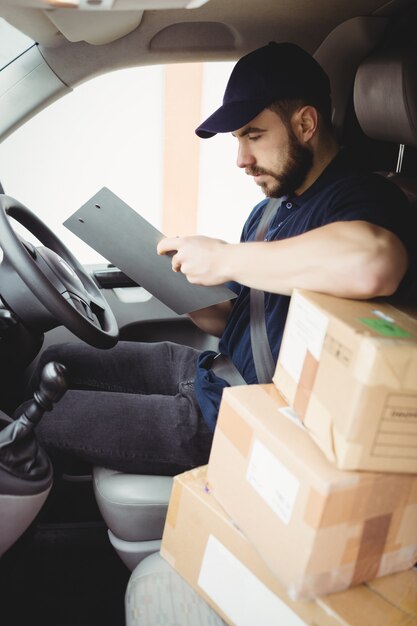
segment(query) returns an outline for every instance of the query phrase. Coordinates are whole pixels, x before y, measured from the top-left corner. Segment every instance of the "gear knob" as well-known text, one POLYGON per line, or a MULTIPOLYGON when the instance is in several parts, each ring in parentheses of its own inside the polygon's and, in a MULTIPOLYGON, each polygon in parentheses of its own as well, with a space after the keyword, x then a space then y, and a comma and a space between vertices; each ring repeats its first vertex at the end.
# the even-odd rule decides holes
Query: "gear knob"
POLYGON ((39 389, 34 392, 34 399, 44 411, 50 411, 54 403, 58 402, 68 388, 68 383, 65 365, 52 361, 45 365, 41 373, 39 389))

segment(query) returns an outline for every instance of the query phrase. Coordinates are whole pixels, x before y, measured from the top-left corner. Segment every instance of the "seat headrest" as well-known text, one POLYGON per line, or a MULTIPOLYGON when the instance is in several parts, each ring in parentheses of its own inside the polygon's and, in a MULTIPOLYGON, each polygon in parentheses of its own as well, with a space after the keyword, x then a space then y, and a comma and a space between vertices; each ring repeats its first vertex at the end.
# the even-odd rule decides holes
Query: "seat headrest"
POLYGON ((354 86, 354 106, 358 121, 364 133, 369 137, 374 139, 417 147, 417 49, 409 49, 382 51, 368 57, 359 67, 356 74, 354 86))

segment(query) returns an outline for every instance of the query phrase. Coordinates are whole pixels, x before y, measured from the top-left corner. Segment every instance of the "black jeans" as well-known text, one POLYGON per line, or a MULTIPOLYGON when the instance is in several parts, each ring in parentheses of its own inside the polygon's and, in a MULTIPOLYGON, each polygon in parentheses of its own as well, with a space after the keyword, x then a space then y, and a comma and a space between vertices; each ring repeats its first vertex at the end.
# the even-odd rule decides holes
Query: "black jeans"
POLYGON ((40 370, 47 361, 55 360, 67 366, 70 383, 69 389, 50 413, 46 413, 36 429, 38 438, 54 463, 62 466, 77 459, 92 465, 99 465, 124 472, 173 475, 199 465, 207 463, 213 435, 204 422, 194 394, 193 383, 197 350, 169 342, 153 343, 120 342, 111 350, 99 350, 82 343, 60 344, 47 349, 43 354, 33 383, 36 385, 40 370))

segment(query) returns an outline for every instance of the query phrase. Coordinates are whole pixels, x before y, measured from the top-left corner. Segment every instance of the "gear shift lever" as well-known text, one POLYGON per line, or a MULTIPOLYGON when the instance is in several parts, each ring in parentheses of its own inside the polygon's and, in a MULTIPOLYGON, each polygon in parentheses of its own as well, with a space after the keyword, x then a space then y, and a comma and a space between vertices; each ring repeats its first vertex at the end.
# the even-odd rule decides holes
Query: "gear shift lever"
POLYGON ((50 361, 42 371, 39 387, 19 417, 14 421, 0 411, 0 444, 0 557, 18 539, 31 523, 43 505, 51 488, 53 477, 52 467, 48 455, 38 443, 34 430, 35 425, 39 422, 45 411, 50 411, 55 403, 61 398, 67 388, 64 365, 50 361))
POLYGON ((67 389, 66 369, 62 364, 55 362, 49 362, 44 367, 41 374, 40 385, 39 389, 33 393, 33 401, 26 409, 20 418, 25 416, 30 423, 34 425, 39 422, 45 411, 50 411, 55 403, 59 401, 67 389))
POLYGON ((66 370, 62 363, 50 362, 42 369, 39 389, 33 394, 33 399, 18 418, 11 422, 0 431, 0 467, 16 477, 32 479, 41 478, 49 469, 49 461, 39 446, 32 430, 46 411, 50 411, 55 403, 61 398, 67 389, 66 370))

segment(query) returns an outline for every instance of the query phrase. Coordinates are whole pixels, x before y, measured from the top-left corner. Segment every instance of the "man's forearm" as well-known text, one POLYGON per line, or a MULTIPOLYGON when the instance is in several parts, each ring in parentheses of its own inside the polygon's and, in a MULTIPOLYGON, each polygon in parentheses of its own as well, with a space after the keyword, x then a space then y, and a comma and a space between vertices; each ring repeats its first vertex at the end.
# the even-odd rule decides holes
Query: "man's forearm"
POLYGON ((232 307, 232 301, 225 302, 189 313, 190 318, 200 329, 209 334, 219 337, 223 334, 224 329, 232 307))
POLYGON ((365 222, 336 222, 289 239, 269 242, 250 242, 242 244, 227 244, 217 259, 221 267, 219 281, 234 280, 254 288, 270 292, 290 295, 294 287, 302 288, 334 295, 359 299, 390 295, 395 291, 406 270, 408 261, 407 254, 403 245, 394 234, 365 222))

